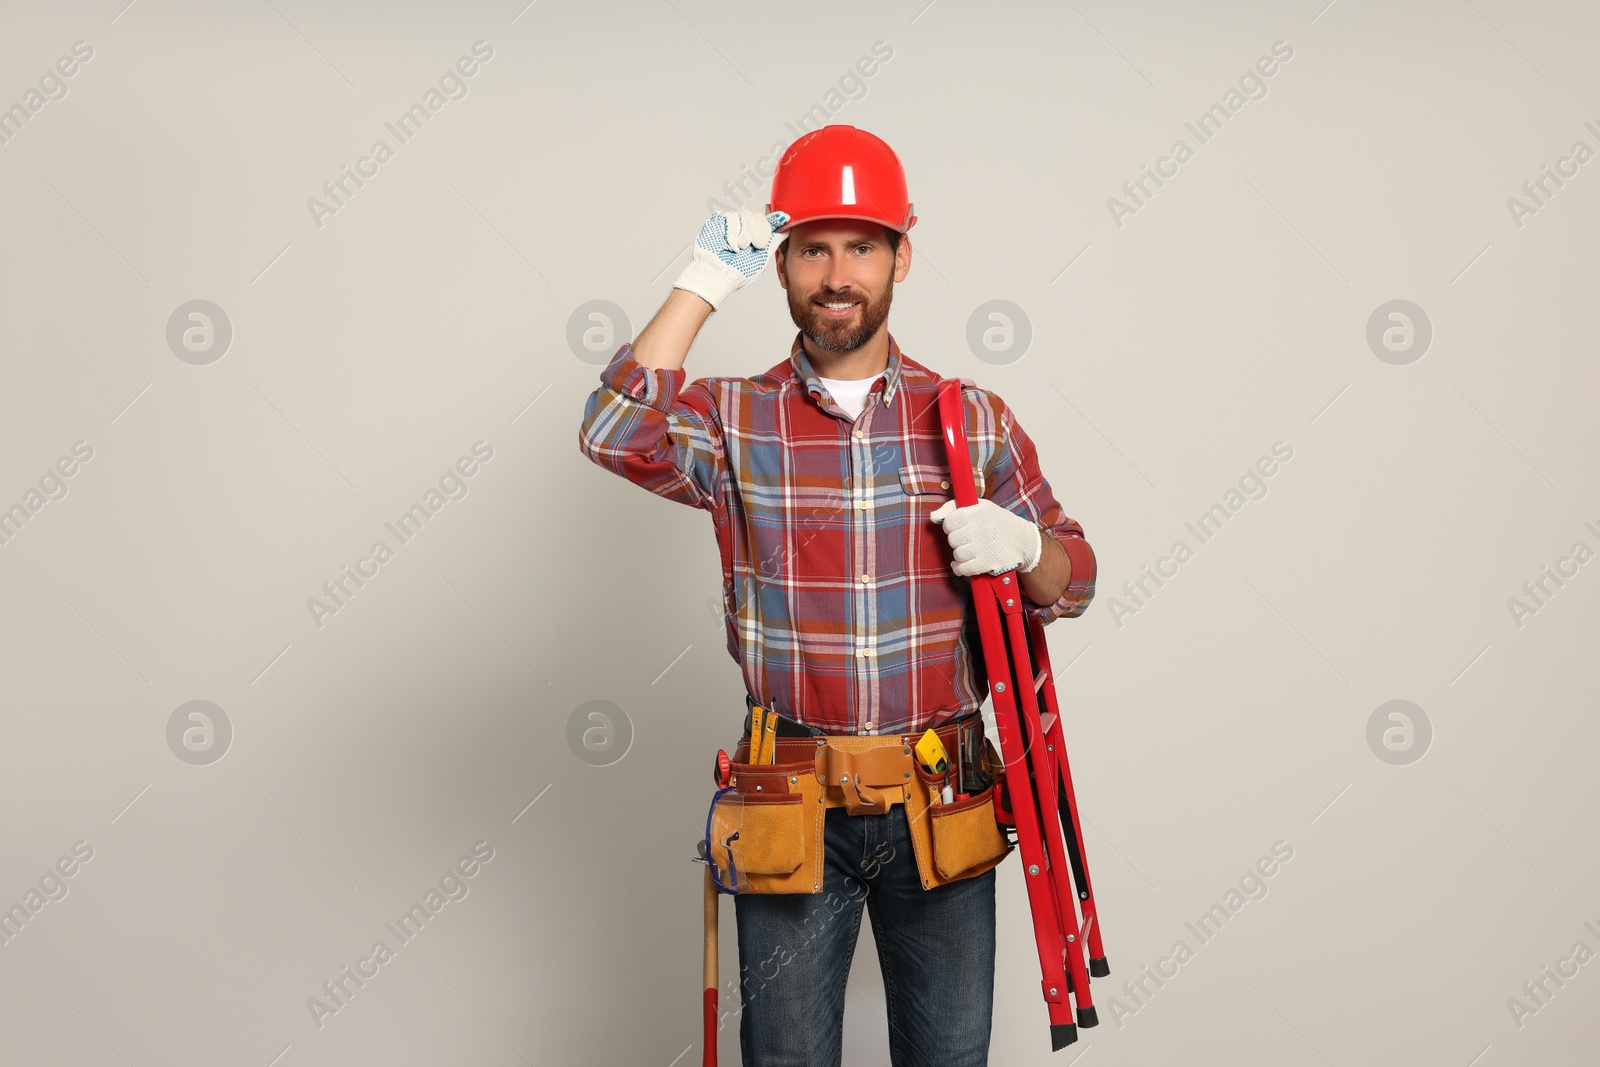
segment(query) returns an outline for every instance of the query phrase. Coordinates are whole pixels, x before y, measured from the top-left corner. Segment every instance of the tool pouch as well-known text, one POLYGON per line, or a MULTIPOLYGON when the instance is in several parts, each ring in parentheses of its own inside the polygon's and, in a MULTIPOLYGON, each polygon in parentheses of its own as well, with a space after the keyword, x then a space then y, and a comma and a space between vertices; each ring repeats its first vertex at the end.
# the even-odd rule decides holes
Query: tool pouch
MULTIPOLYGON (((966 799, 941 804, 939 792, 948 779, 948 773, 933 775, 918 767, 905 806, 921 878, 925 889, 980 875, 997 866, 1015 849, 998 824, 994 801, 997 778, 966 799)), ((985 764, 1000 765, 991 743, 985 740, 985 764)))
MULTIPOLYGON (((999 864, 1015 847, 1000 829, 994 804, 1000 759, 986 740, 980 774, 990 778, 985 787, 966 799, 947 805, 937 803, 945 775, 929 775, 916 764, 909 738, 830 736, 778 743, 778 764, 732 762, 727 786, 715 792, 707 821, 706 853, 719 889, 729 893, 821 893, 823 879, 826 810, 844 806, 853 817, 889 814, 896 803, 903 804, 924 889, 979 875, 999 864)), ((736 751, 741 756, 749 752, 748 732, 736 751)))
POLYGON ((716 791, 708 818, 707 857, 716 867, 716 880, 724 892, 762 894, 785 893, 816 893, 821 891, 825 808, 811 759, 801 763, 775 764, 732 763, 730 787, 716 791))

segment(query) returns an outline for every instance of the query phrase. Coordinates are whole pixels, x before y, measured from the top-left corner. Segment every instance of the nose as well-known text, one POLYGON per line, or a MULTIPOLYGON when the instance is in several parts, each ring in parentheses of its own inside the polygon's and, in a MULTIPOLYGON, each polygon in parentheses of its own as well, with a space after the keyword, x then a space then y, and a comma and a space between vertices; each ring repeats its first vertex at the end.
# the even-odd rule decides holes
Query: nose
POLYGON ((829 262, 822 280, 823 284, 829 292, 838 293, 849 288, 850 280, 844 261, 834 256, 829 262))
POLYGON ((841 293, 850 287, 850 272, 843 256, 828 256, 827 261, 827 270, 822 271, 822 283, 830 293, 841 293))

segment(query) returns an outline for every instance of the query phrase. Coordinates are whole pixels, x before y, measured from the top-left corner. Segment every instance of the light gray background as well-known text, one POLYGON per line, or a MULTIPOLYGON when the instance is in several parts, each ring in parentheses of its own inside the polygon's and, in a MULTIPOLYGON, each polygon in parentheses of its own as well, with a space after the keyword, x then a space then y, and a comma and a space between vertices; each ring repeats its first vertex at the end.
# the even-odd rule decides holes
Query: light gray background
MULTIPOLYGON (((80 439, 94 454, 0 551, 3 827, 0 905, 16 904, 78 840, 94 854, 0 951, 0 1041, 15 1064, 698 1064, 701 868, 688 862, 704 818, 713 752, 735 742, 744 687, 724 648, 712 524, 588 464, 575 447, 582 405, 626 325, 593 353, 568 347, 569 320, 588 300, 612 300, 639 329, 663 299, 712 203, 882 40, 894 53, 831 113, 887 138, 903 159, 920 219, 890 327, 912 358, 999 391, 1037 442, 1045 475, 1098 552, 1100 592, 1085 616, 1048 627, 1113 975, 1093 985, 1103 1024, 1052 1057, 1018 861, 1002 867, 993 1063, 1560 1064, 1593 1062, 1600 964, 1589 963, 1519 1028, 1507 1001, 1599 929, 1594 652, 1600 564, 1588 563, 1518 627, 1506 602, 1600 525, 1592 297, 1600 162, 1590 162, 1519 228, 1506 201, 1600 123, 1596 9, 1583 3, 1419 2, 744 5, 687 0, 427 5, 109 1, 6 9, 0 40, 0 104, 11 105, 78 39, 95 53, 0 151, 5 227, 0 505, 11 507, 80 439), (468 887, 319 1029, 306 1005, 480 839, 495 849, 468 887), (306 603, 481 439, 494 458, 335 615, 316 626, 306 603), (306 203, 480 39, 494 56, 337 214, 314 223, 306 203), (1280 39, 1294 56, 1136 215, 1114 224, 1106 200, 1156 158, 1280 39), (1294 458, 1138 611, 1113 618, 1121 592, 1280 439, 1294 458), (234 330, 224 358, 198 367, 168 349, 167 318, 196 298, 219 304, 234 330), (1394 298, 1425 309, 1433 344, 1408 366, 1380 361, 1365 341, 1369 315, 1394 298), (223 759, 196 767, 168 748, 168 719, 197 698, 220 706, 234 731, 223 759), (1389 699, 1414 701, 1434 731, 1423 759, 1397 767, 1368 745, 1368 719, 1389 699), (566 740, 571 716, 596 699, 618 706, 632 745, 612 766, 590 766, 566 740), (998 366, 967 347, 969 316, 995 298, 1024 309, 1032 346, 998 366), (1207 945, 1186 929, 1280 840, 1294 855, 1207 945), (1119 988, 1183 939, 1195 957, 1142 1002, 1119 988)), ((714 315, 690 356, 691 374, 754 374, 783 359, 793 332, 776 279, 765 275, 714 315)), ((846 1063, 887 1064, 883 989, 865 932, 847 995, 846 1063)), ((737 1063, 737 996, 724 992, 723 1063, 737 1063)), ((723 978, 737 973, 731 901, 723 901, 723 978)))

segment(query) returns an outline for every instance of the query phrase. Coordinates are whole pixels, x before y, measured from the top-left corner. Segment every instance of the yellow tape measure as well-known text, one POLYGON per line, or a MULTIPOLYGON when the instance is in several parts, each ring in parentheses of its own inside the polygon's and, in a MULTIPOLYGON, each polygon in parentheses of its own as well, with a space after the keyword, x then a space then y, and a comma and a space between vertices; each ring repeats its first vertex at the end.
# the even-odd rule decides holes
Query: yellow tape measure
POLYGON ((920 765, 930 774, 944 774, 949 766, 945 748, 934 729, 929 728, 917 743, 914 750, 920 765))

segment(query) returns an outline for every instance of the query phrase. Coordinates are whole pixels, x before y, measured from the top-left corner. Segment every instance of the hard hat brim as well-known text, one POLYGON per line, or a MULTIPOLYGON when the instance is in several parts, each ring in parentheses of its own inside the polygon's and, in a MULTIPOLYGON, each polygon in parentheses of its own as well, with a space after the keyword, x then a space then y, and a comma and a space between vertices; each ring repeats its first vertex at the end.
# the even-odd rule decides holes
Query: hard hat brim
POLYGON ((831 220, 855 220, 874 223, 903 234, 909 230, 917 220, 917 216, 908 212, 909 219, 903 226, 895 225, 873 215, 857 214, 838 214, 830 213, 791 218, 775 232, 786 234, 796 226, 812 222, 831 220))

